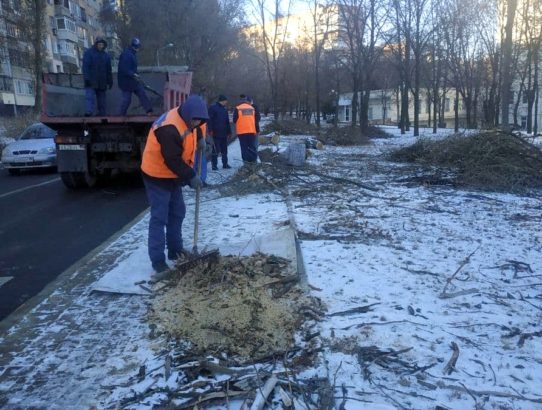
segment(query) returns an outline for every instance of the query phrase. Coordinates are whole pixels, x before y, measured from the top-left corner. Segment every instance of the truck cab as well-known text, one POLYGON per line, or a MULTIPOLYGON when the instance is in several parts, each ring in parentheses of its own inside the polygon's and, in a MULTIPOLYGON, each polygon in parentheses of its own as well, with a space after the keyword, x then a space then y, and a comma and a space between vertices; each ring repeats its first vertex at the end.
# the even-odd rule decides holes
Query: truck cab
POLYGON ((100 179, 108 178, 112 171, 128 172, 138 170, 140 166, 142 154, 148 133, 153 123, 162 113, 183 103, 190 93, 192 74, 184 67, 167 66, 163 67, 140 67, 138 71, 147 94, 153 106, 153 115, 146 115, 138 100, 134 95, 131 106, 126 116, 119 115, 122 93, 116 85, 106 93, 106 106, 107 114, 103 116, 85 116, 85 94, 83 74, 44 73, 41 122, 57 131, 55 139, 58 171, 64 184, 71 189, 91 187, 100 179))

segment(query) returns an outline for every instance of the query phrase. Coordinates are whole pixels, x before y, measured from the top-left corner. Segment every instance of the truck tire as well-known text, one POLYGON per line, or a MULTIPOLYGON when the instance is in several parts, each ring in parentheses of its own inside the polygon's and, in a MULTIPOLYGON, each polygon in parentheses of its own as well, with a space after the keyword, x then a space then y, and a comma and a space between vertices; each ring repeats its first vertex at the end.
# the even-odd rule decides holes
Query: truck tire
POLYGON ((96 183, 96 177, 89 174, 85 172, 61 172, 60 175, 63 182, 66 187, 70 189, 78 189, 82 188, 93 187, 96 183))

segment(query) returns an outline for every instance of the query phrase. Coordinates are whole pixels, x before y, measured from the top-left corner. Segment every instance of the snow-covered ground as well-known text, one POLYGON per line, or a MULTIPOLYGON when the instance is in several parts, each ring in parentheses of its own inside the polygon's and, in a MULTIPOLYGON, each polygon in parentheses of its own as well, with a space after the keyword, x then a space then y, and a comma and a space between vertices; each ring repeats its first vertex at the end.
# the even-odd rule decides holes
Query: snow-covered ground
MULTIPOLYGON (((314 151, 307 170, 300 169, 281 192, 221 197, 215 188, 203 191, 201 247, 229 241, 238 244, 292 222, 299 234, 308 290, 327 304, 327 314, 318 325, 321 350, 314 365, 297 376, 298 380, 325 376, 334 389, 336 407, 346 409, 463 409, 467 408, 542 409, 542 336, 540 327, 542 312, 542 204, 540 197, 457 190, 447 186, 433 187, 405 184, 404 179, 420 170, 410 165, 387 162, 381 154, 416 140, 411 136, 399 136, 394 128, 387 129, 395 135, 362 147, 327 147, 322 151, 314 151)), ((149 297, 141 295, 118 295, 90 292, 94 283, 110 270, 151 270, 145 256, 147 215, 76 270, 61 277, 55 290, 0 338, 0 408, 113 408, 124 399, 152 389, 174 389, 180 374, 173 372, 166 381, 163 375, 164 356, 154 352, 160 341, 154 338, 144 319, 149 297), (143 364, 152 376, 138 382, 137 374, 143 364)), ((191 244, 193 193, 187 189, 186 247, 191 244)), ((127 408, 151 408, 161 396, 157 394, 140 401, 131 401, 127 408)), ((233 171, 210 172, 209 183, 225 183, 233 171)), ((241 166, 237 141, 230 149, 234 168, 241 166)), ((306 137, 283 137, 282 148, 292 141, 306 137)))

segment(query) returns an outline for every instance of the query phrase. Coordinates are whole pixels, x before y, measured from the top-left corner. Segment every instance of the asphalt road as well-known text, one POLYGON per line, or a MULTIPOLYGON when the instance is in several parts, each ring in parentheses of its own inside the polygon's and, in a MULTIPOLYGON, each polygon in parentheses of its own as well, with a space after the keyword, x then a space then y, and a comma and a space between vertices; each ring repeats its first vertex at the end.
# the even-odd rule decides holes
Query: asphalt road
POLYGON ((56 173, 40 171, 33 171, 17 176, 9 176, 6 170, 0 170, 0 321, 8 316, 40 291, 66 269, 102 243, 131 221, 147 207, 147 203, 144 189, 137 176, 120 175, 112 179, 110 183, 93 189, 70 191, 65 187, 56 173))

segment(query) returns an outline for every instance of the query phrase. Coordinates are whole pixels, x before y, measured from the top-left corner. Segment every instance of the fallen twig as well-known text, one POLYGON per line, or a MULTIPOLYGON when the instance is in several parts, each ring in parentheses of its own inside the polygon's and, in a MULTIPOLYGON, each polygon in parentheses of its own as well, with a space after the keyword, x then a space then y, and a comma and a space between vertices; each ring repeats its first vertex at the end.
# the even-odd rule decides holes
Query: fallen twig
POLYGON ((450 285, 453 280, 461 270, 467 263, 469 263, 471 257, 477 252, 481 245, 479 245, 476 249, 463 260, 460 265, 451 277, 446 280, 446 283, 442 292, 441 291, 441 295, 446 295, 448 286, 450 285))
POLYGON ((459 349, 458 345, 454 342, 452 341, 450 345, 453 351, 452 355, 450 359, 443 370, 443 374, 447 374, 450 375, 454 370, 455 372, 455 366, 459 356, 459 349))
POLYGON ((359 313, 366 313, 374 310, 370 308, 381 303, 375 303, 368 305, 354 308, 343 311, 342 311, 331 313, 326 316, 330 317, 339 316, 344 316, 359 313))

